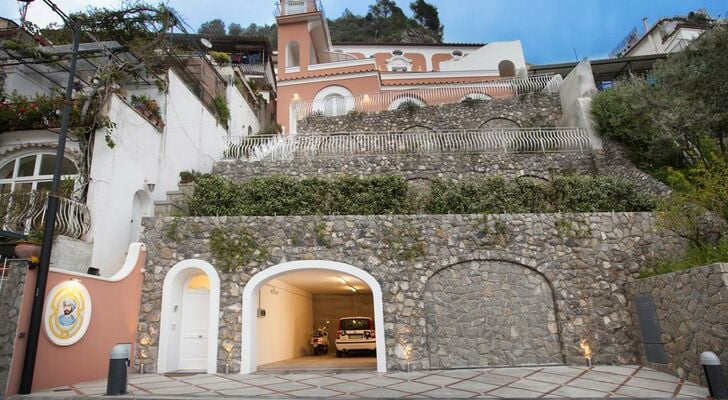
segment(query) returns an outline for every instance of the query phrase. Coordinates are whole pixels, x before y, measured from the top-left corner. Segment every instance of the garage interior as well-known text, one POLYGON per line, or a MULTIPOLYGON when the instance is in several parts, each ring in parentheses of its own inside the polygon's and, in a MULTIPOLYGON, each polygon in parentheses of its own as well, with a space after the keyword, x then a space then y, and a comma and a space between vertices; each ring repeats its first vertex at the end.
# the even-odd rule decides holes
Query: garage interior
POLYGON ((287 273, 265 283, 261 288, 259 294, 259 312, 257 324, 258 371, 319 370, 376 370, 376 357, 374 353, 366 352, 349 353, 340 358, 336 357, 335 344, 338 320, 343 317, 365 317, 374 318, 374 311, 372 291, 366 283, 353 276, 339 272, 314 269, 287 273), (329 339, 328 353, 314 357, 310 340, 314 329, 326 325, 329 339))

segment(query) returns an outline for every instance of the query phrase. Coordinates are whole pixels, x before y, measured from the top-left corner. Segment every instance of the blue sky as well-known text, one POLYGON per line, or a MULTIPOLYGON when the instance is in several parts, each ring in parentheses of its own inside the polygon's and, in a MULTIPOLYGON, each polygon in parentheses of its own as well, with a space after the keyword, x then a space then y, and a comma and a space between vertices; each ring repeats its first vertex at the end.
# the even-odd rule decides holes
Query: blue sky
MULTIPOLYGON (((643 17, 648 17, 651 24, 661 17, 686 14, 693 9, 705 8, 714 16, 726 16, 728 12, 728 1, 724 0, 429 0, 439 8, 441 20, 445 26, 445 40, 449 42, 487 42, 511 40, 522 40, 527 61, 538 64, 571 61, 577 57, 602 58, 634 27, 641 27, 643 17)), ((180 11, 191 26, 197 28, 202 22, 219 17, 227 23, 236 22, 244 26, 252 22, 259 24, 273 23, 274 2, 267 0, 168 0, 169 5, 180 11)), ((373 0, 323 0, 324 6, 329 17, 338 17, 346 7, 356 14, 364 14, 373 0)), ((60 7, 68 12, 82 9, 89 4, 117 7, 121 0, 55 0, 60 7)), ((28 13, 28 19, 42 25, 54 19, 51 11, 40 0, 32 4, 28 13)), ((0 16, 18 19, 17 3, 11 0, 3 0, 0 5, 0 16)), ((396 0, 397 4, 408 13, 410 0, 396 0)))

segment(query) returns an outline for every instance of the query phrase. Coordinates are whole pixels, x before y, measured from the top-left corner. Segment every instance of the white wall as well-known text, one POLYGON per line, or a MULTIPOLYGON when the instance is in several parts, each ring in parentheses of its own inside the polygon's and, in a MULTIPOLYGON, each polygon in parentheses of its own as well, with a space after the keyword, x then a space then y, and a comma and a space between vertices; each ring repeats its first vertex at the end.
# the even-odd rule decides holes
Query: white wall
POLYGON ((679 27, 677 31, 672 34, 669 39, 663 42, 661 28, 654 29, 635 46, 627 52, 624 56, 638 56, 659 54, 675 52, 684 50, 683 46, 685 46, 690 42, 700 36, 705 31, 700 29, 679 27))
MULTIPOLYGON (((4 84, 4 91, 8 93, 15 91, 20 95, 32 97, 38 94, 48 94, 52 88, 63 89, 48 80, 35 73, 29 69, 22 67, 17 67, 8 71, 4 84)), ((54 74, 57 79, 62 79, 65 86, 67 78, 62 74, 54 74)), ((62 92, 65 93, 65 88, 62 92)))
MULTIPOLYGON (((137 191, 146 191, 153 201, 166 199, 166 192, 176 190, 180 172, 186 170, 209 172, 214 162, 219 159, 223 137, 228 134, 212 115, 174 72, 169 72, 169 90, 163 103, 166 127, 161 133, 121 99, 113 97, 110 103, 109 116, 117 125, 113 132, 116 145, 112 150, 105 144, 103 132, 98 132, 94 148, 88 203, 92 217, 94 246, 92 265, 100 269, 103 276, 112 275, 122 264, 129 244, 133 198, 137 191), (149 192, 146 182, 155 183, 154 192, 149 192)), ((158 89, 151 87, 148 93, 151 97, 156 97, 158 89)))
POLYGON ((266 310, 266 317, 257 319, 257 345, 258 365, 294 358, 310 354, 310 336, 313 330, 313 313, 312 294, 308 292, 278 280, 274 279, 261 286, 259 307, 266 310), (271 293, 274 288, 277 294, 271 293))
POLYGON ((470 71, 474 70, 483 71, 498 71, 498 66, 501 61, 506 60, 512 61, 515 65, 517 73, 527 68, 522 46, 520 41, 512 41, 508 42, 496 42, 488 44, 473 52, 457 60, 453 60, 440 63, 440 71, 470 71))

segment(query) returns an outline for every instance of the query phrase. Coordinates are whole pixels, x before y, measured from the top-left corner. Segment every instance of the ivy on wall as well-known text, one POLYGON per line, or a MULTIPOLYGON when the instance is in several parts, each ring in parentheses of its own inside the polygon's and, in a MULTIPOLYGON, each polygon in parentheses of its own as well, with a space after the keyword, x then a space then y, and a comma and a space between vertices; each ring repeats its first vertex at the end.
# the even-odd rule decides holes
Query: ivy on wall
POLYGON ((232 272, 239 268, 252 262, 260 263, 265 261, 270 255, 268 250, 261 246, 251 232, 246 227, 232 227, 228 228, 216 228, 212 230, 209 243, 210 249, 213 255, 216 267, 223 272, 232 272))

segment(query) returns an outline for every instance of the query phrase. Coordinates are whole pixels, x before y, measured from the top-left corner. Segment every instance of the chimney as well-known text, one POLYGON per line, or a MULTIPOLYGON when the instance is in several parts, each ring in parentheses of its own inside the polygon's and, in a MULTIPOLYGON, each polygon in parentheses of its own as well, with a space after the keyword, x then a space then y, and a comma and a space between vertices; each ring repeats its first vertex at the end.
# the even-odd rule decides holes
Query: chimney
POLYGON ((643 26, 645 33, 649 31, 649 21, 647 17, 642 18, 643 26))

